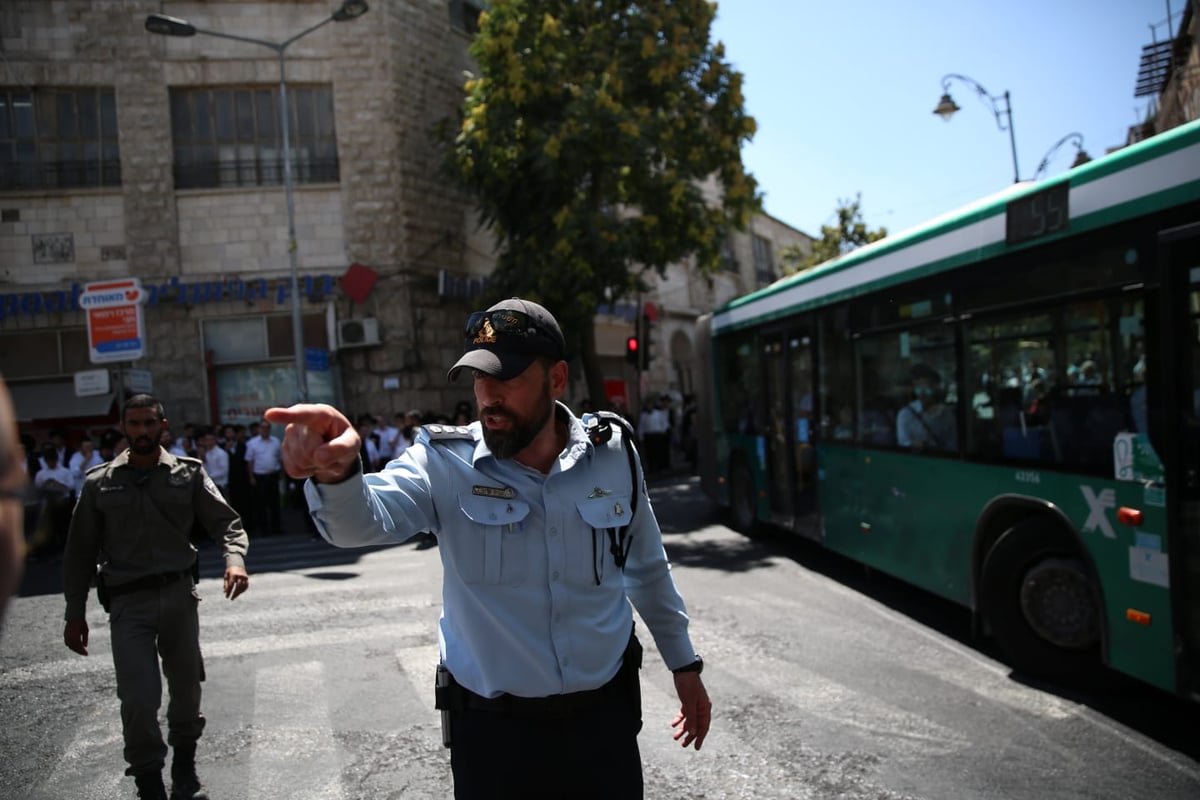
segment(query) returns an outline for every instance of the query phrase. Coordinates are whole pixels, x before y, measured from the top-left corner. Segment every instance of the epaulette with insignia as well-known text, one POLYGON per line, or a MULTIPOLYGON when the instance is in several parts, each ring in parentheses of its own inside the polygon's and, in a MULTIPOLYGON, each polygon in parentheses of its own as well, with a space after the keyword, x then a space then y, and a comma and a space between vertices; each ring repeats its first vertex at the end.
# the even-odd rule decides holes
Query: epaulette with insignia
POLYGON ((429 424, 422 427, 431 441, 460 439, 471 440, 475 438, 469 427, 439 424, 429 424))

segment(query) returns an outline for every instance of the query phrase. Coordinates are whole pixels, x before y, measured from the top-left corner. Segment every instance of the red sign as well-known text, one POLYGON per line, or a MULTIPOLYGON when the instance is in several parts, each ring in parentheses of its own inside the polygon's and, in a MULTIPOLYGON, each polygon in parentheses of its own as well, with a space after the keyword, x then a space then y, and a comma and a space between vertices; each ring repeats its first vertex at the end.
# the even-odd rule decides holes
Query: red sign
POLYGON ((142 313, 142 304, 146 298, 137 278, 87 284, 79 301, 80 305, 86 312, 87 318, 90 360, 94 363, 137 360, 144 355, 144 327, 142 313))

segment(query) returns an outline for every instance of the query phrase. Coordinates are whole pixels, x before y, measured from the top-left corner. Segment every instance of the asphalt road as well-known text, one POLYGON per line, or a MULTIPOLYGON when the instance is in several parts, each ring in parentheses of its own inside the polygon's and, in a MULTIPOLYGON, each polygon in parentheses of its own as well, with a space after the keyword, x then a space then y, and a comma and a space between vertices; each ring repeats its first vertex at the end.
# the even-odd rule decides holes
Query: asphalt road
MULTIPOLYGON (((725 528, 691 479, 667 478, 652 488, 665 540, 693 619, 693 636, 706 661, 705 679, 715 704, 713 730, 702 752, 683 751, 670 739, 674 702, 670 678, 645 634, 643 752, 648 798, 848 798, 855 800, 998 798, 1142 798, 1163 800, 1200 798, 1200 715, 1195 707, 1138 684, 1115 678, 1100 690, 1035 684, 1012 674, 986 644, 973 641, 966 612, 802 542, 777 537, 749 540, 725 528)), ((295 533, 251 544, 252 590, 233 604, 220 597, 218 553, 202 550, 202 637, 208 674, 204 703, 208 723, 197 760, 214 799, 439 798, 451 796, 450 770, 431 700, 441 571, 436 549, 411 544, 357 551, 335 550, 294 527, 295 533)), ((121 743, 105 616, 91 608, 92 656, 79 658, 61 645, 62 603, 53 563, 31 566, 22 594, 11 603, 0 644, 0 799, 131 798, 132 782, 122 776, 121 743)))

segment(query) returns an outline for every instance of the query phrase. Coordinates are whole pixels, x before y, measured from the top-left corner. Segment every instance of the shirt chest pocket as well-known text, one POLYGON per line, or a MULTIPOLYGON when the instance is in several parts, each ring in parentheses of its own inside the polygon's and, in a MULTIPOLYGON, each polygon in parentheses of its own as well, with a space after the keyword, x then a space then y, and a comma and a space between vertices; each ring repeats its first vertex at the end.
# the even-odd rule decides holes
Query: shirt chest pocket
POLYGON ((569 575, 572 582, 578 585, 592 585, 614 581, 620 582, 620 570, 611 551, 613 541, 617 541, 618 546, 627 548, 629 533, 621 536, 622 530, 632 522, 629 493, 615 493, 578 500, 575 505, 585 527, 582 536, 572 536, 568 538, 569 575))
POLYGON ((478 584, 517 585, 524 581, 528 572, 530 534, 524 528, 530 509, 527 503, 514 499, 510 500, 470 495, 458 495, 460 511, 467 520, 463 534, 446 537, 447 541, 440 546, 451 548, 460 574, 466 583, 478 584))

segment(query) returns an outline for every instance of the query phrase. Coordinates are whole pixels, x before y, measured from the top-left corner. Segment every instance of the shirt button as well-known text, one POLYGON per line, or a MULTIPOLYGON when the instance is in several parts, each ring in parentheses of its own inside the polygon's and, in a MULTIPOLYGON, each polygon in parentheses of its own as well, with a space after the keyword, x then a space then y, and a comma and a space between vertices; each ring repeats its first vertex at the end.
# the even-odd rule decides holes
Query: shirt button
POLYGON ((557 623, 561 623, 562 618, 561 614, 555 614, 554 619, 554 621, 557 625, 557 623))
POLYGON ((555 536, 557 534, 557 530, 556 527, 551 527, 549 531, 549 532, 551 536, 555 536))
POLYGON ((557 582, 559 577, 559 573, 556 571, 554 571, 551 576, 552 581, 557 582))
POLYGON ((562 660, 562 665, 565 666, 569 666, 570 662, 570 661, 569 657, 564 657, 562 660))

